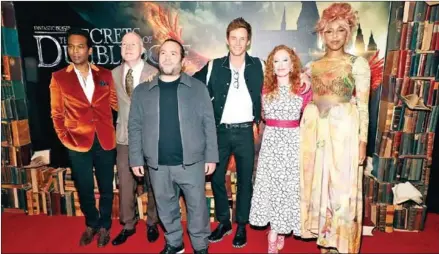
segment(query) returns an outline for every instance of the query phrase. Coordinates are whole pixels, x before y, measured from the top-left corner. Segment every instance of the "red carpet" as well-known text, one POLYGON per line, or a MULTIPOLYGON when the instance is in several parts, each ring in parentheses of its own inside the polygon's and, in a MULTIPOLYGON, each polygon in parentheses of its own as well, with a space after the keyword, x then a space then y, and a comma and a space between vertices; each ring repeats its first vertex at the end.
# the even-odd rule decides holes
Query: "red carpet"
MULTIPOLYGON (((74 217, 58 216, 48 217, 44 215, 34 216, 27 216, 23 214, 2 213, 2 253, 23 253, 27 252, 40 253, 46 252, 53 253, 65 253, 69 252, 84 253, 157 253, 163 248, 164 243, 163 234, 158 241, 152 244, 147 242, 145 234, 145 225, 141 222, 137 227, 137 233, 124 244, 116 247, 110 244, 104 248, 96 248, 96 241, 85 247, 78 247, 79 238, 84 228, 84 217, 74 217)), ((411 233, 395 232, 391 234, 375 231, 373 237, 363 237, 361 253, 439 253, 439 214, 428 214, 426 228, 422 233, 411 233)), ((267 242, 265 230, 248 229, 248 245, 242 249, 234 249, 231 245, 233 236, 227 236, 222 242, 210 245, 209 253, 266 253, 267 242)), ((314 241, 307 242, 288 237, 285 243, 285 247, 280 253, 319 253, 314 241)), ((117 220, 114 220, 111 234, 112 238, 118 234, 121 228, 117 220)), ((186 232, 185 239, 186 253, 192 253, 192 249, 186 232)))

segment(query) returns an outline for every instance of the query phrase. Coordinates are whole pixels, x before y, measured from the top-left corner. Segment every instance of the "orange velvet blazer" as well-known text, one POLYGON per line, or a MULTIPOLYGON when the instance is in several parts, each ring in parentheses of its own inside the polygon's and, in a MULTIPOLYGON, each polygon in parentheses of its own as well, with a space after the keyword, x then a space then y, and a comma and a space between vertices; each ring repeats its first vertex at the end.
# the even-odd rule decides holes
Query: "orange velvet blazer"
POLYGON ((113 125, 112 108, 117 111, 117 97, 111 71, 101 67, 90 64, 95 88, 91 104, 88 100, 82 88, 72 65, 53 73, 50 85, 51 107, 51 114, 56 134, 64 146, 71 150, 79 152, 88 152, 91 148, 96 134, 101 146, 105 150, 109 150, 114 149, 116 145, 115 136, 115 130, 113 125))

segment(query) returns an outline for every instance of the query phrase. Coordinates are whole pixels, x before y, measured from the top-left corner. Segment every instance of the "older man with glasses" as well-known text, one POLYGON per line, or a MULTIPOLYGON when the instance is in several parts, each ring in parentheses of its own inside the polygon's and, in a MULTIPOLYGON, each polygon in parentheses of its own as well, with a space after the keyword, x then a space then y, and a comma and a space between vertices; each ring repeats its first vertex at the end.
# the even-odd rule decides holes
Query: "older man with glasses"
MULTIPOLYGON (((136 231, 137 218, 135 213, 136 207, 136 196, 135 194, 139 178, 134 176, 129 165, 128 126, 129 113, 132 94, 135 88, 146 81, 150 81, 158 72, 158 70, 144 61, 142 57, 146 50, 143 46, 143 42, 141 36, 133 31, 122 36, 121 51, 122 63, 112 71, 113 78, 115 82, 119 108, 116 131, 117 155, 117 168, 119 180, 119 191, 120 197, 119 201, 120 217, 120 221, 123 226, 122 230, 112 242, 113 245, 119 245, 125 243, 128 238, 133 235, 136 231)), ((147 218, 146 235, 149 242, 153 242, 157 240, 159 236, 159 231, 157 226, 159 222, 155 201, 148 171, 146 171, 143 177, 146 184, 148 196, 147 203, 147 218)))

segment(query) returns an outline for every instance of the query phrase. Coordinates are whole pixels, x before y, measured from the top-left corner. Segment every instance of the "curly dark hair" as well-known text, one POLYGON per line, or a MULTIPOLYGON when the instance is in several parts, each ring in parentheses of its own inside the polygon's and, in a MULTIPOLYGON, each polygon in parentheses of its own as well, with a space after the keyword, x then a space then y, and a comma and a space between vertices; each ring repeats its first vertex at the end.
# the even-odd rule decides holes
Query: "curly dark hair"
POLYGON ((301 63, 299 58, 294 50, 285 45, 278 45, 272 50, 267 59, 265 72, 264 75, 263 94, 268 96, 269 100, 275 97, 278 93, 279 87, 276 76, 274 72, 274 56, 277 52, 281 50, 285 50, 289 55, 293 66, 292 70, 289 74, 289 78, 291 86, 290 90, 292 94, 298 94, 300 87, 300 81, 301 63))

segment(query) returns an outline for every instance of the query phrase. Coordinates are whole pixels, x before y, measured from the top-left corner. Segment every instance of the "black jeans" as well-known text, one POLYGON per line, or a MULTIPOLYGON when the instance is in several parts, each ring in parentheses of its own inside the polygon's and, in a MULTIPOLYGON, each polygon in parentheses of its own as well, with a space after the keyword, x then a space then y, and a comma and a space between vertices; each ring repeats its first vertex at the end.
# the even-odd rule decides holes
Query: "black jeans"
POLYGON ((86 226, 96 229, 103 228, 110 229, 111 225, 111 220, 113 197, 113 185, 115 158, 116 153, 114 149, 106 151, 102 148, 98 140, 96 135, 91 149, 87 152, 78 152, 69 150, 69 156, 71 164, 72 177, 79 196, 80 206, 81 210, 85 217, 86 222, 86 226), (94 189, 93 166, 94 168, 100 196, 99 199, 99 212, 96 208, 94 189))
POLYGON ((219 222, 226 224, 230 222, 230 214, 229 205, 225 183, 226 168, 231 154, 233 153, 236 161, 237 181, 236 219, 237 224, 244 224, 248 223, 253 186, 252 185, 252 179, 254 164, 254 158, 255 154, 253 130, 252 126, 245 128, 233 128, 227 129, 220 124, 217 132, 218 140, 219 158, 219 162, 213 175, 211 184, 214 196, 216 217, 219 222))

